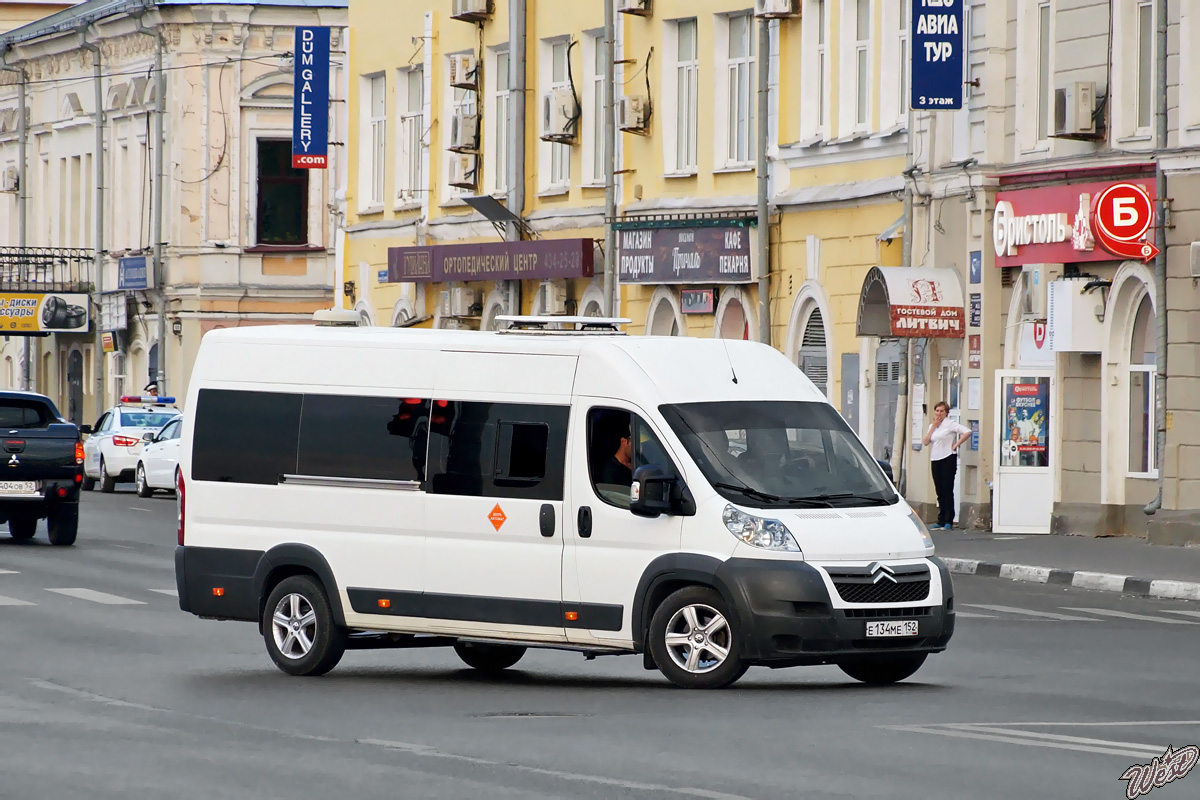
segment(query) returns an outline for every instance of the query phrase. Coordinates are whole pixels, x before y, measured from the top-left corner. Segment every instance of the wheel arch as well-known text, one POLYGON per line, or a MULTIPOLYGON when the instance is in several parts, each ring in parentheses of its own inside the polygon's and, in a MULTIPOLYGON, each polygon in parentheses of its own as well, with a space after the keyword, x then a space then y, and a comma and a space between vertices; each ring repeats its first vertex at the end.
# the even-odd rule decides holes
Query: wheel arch
POLYGON ((312 575, 322 584, 329 601, 335 624, 344 628, 346 624, 340 593, 333 571, 322 554, 312 546, 296 543, 289 543, 274 546, 260 558, 253 577, 254 595, 257 599, 257 619, 261 631, 263 613, 268 595, 281 580, 297 575, 312 575))
POLYGON ((635 593, 631 616, 632 636, 635 652, 642 653, 646 651, 646 638, 651 617, 659 604, 675 591, 690 586, 702 586, 714 589, 719 593, 733 614, 739 614, 734 595, 716 573, 724 562, 714 557, 695 553, 669 553, 658 557, 649 564, 640 579, 635 593))

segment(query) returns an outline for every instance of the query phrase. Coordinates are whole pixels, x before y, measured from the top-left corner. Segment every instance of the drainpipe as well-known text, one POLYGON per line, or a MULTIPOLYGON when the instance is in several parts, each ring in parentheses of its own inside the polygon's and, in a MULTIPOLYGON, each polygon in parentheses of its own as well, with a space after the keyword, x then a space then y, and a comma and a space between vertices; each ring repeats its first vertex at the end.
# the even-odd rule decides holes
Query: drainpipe
MULTIPOLYGON (((23 67, 19 68, 10 66, 6 57, 0 57, 0 70, 20 73, 18 139, 18 187, 17 198, 18 220, 18 246, 24 248, 27 244, 27 85, 27 78, 23 67)), ((24 364, 22 379, 22 388, 27 391, 31 390, 32 358, 32 337, 25 336, 22 343, 24 364)))
POLYGON ((614 0, 604 0, 604 70, 602 87, 604 111, 605 220, 604 273, 604 299, 603 312, 606 317, 613 317, 616 304, 615 294, 618 290, 615 271, 616 263, 616 232, 614 228, 616 213, 615 154, 616 147, 615 110, 615 83, 614 79, 616 30, 614 0))
POLYGON ((757 127, 758 219, 757 258, 759 267, 758 292, 759 341, 771 346, 769 234, 769 210, 768 201, 770 180, 767 149, 769 141, 770 55, 770 19, 762 18, 759 23, 758 52, 758 94, 757 127))
MULTIPOLYGON (((526 199, 525 172, 526 134, 525 124, 527 71, 526 56, 527 12, 526 0, 511 0, 509 10, 509 77, 511 110, 508 118, 507 203, 509 211, 523 218, 526 199)), ((520 280, 511 280, 507 286, 507 304, 510 314, 520 314, 520 280)), ((507 225, 507 240, 518 241, 522 239, 522 231, 514 221, 507 225)))
POLYGON ((1166 203, 1167 194, 1166 177, 1162 165, 1163 152, 1168 144, 1167 58, 1168 0, 1157 0, 1155 13, 1157 26, 1156 61, 1156 119, 1157 135, 1156 182, 1157 206, 1156 245, 1159 251, 1155 263, 1156 355, 1155 395, 1157 495, 1144 509, 1145 514, 1152 515, 1162 507, 1164 488, 1164 464, 1166 444, 1167 388, 1167 309, 1166 302, 1167 280, 1166 203))
MULTIPOLYGON (((81 48, 92 53, 95 112, 94 172, 95 176, 95 245, 94 249, 95 283, 94 293, 99 307, 104 289, 104 234, 105 230, 104 199, 104 125, 103 90, 100 47, 87 41, 86 28, 81 34, 81 48)), ((107 362, 103 349, 103 340, 98 319, 95 323, 95 348, 96 390, 98 409, 103 409, 107 404, 105 391, 107 362)), ((160 343, 159 356, 161 362, 163 348, 160 343)))
POLYGON ((167 310, 165 268, 163 254, 163 186, 165 134, 164 118, 165 106, 165 77, 163 67, 163 40, 157 29, 144 26, 143 18, 138 16, 138 32, 155 38, 154 82, 155 100, 153 133, 154 143, 151 232, 153 252, 153 281, 158 309, 156 338, 158 345, 157 371, 155 377, 160 397, 169 395, 166 379, 166 323, 165 318, 167 310))
MULTIPOLYGON (((907 493, 907 481, 905 452, 906 432, 909 421, 909 366, 911 351, 911 338, 901 338, 899 387, 891 463, 897 486, 902 495, 907 493)), ((914 114, 910 102, 907 114, 906 133, 906 163, 903 213, 904 217, 904 234, 902 240, 902 266, 912 267, 913 234, 914 218, 913 184, 915 180, 914 145, 914 114)))

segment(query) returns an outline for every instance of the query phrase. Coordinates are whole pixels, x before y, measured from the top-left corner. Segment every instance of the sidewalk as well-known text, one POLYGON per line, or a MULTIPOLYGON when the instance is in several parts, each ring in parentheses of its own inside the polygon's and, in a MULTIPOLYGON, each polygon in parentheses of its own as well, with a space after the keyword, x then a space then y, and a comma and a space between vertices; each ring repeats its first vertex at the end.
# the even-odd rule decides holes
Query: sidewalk
POLYGON ((1157 598, 1200 600, 1200 547, 1175 547, 1147 544, 1145 540, 1134 538, 1100 538, 1054 535, 1015 536, 966 531, 933 531, 937 554, 947 565, 952 573, 969 574, 1117 592, 1157 598))

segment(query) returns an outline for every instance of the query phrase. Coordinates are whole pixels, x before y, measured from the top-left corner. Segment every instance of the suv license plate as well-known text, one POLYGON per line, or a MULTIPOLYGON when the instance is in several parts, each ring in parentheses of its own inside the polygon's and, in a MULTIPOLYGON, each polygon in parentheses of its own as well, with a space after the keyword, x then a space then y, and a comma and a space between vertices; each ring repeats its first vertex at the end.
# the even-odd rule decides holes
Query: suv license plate
POLYGON ((890 620, 888 621, 875 621, 866 623, 866 636, 870 638, 881 637, 895 637, 918 636, 918 622, 914 620, 890 620))
POLYGON ((37 492, 37 483, 33 481, 0 481, 0 494, 31 494, 37 492))

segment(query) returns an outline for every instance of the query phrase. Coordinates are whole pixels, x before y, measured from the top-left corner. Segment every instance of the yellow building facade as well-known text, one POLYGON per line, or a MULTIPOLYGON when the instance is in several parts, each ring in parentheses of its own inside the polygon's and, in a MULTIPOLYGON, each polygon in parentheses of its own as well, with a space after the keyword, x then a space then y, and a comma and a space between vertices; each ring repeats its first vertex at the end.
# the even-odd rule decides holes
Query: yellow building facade
MULTIPOLYGON (((870 268, 902 263, 903 172, 907 162, 906 27, 900 3, 889 0, 796 0, 786 18, 758 19, 752 0, 658 0, 620 3, 615 22, 615 252, 611 254, 618 292, 612 312, 631 319, 630 334, 715 336, 770 340, 825 390, 879 458, 890 458, 899 363, 897 343, 856 336, 860 294, 870 268), (759 64, 764 56, 770 68, 766 129, 768 224, 759 234, 759 64), (768 236, 766 320, 760 305, 759 235, 768 236)), ((491 328, 500 313, 599 314, 605 309, 604 3, 500 0, 475 4, 461 0, 355 0, 350 11, 349 162, 344 270, 345 303, 375 324, 491 328), (523 7, 525 63, 524 162, 519 178, 524 197, 510 196, 514 108, 512 19, 523 7), (502 214, 474 197, 505 204, 527 224, 526 243, 506 242, 502 214), (477 5, 486 13, 456 20, 455 13, 477 5)))

